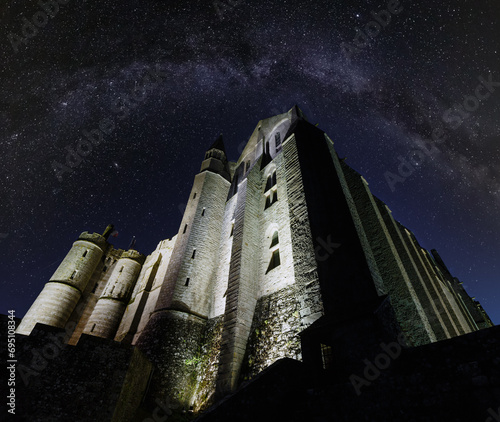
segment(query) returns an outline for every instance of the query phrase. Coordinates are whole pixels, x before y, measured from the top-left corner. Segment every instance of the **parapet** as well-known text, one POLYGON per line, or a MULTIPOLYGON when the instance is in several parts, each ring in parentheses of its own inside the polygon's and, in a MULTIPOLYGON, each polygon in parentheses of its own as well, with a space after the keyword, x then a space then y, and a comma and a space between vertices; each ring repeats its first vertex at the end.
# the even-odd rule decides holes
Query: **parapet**
POLYGON ((129 250, 124 252, 121 256, 121 258, 128 258, 134 260, 140 264, 141 265, 143 265, 146 258, 144 255, 135 250, 131 249, 129 250))
POLYGON ((82 232, 79 237, 78 240, 83 240, 94 243, 95 244, 100 247, 104 250, 107 248, 108 244, 106 240, 101 234, 97 233, 82 232))

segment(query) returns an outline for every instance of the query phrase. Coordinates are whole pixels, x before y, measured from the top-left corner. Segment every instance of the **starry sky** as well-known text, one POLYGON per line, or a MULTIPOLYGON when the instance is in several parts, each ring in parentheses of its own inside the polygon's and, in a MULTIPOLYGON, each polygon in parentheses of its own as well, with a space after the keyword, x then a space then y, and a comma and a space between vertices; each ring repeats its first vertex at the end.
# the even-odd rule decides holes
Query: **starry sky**
POLYGON ((0 46, 0 314, 12 308, 22 317, 82 231, 101 231, 112 222, 119 234, 111 242, 118 248, 127 248, 133 235, 137 238, 136 249, 149 255, 160 241, 176 234, 191 187, 206 150, 222 132, 229 158, 235 162, 258 121, 286 111, 296 104, 334 140, 338 153, 369 182, 372 192, 389 205, 395 218, 413 231, 424 248, 438 250, 453 274, 462 280, 470 295, 480 301, 495 323, 500 323, 500 161, 500 118, 499 1, 400 1, 398 10, 393 1, 322 1, 218 0, 161 2, 152 0, 71 0, 42 6, 36 1, 7 0, 1 5, 0 46), (396 13, 382 14, 383 25, 374 24, 374 14, 391 6, 396 13), (90 144, 83 141, 101 128, 103 137, 90 144))

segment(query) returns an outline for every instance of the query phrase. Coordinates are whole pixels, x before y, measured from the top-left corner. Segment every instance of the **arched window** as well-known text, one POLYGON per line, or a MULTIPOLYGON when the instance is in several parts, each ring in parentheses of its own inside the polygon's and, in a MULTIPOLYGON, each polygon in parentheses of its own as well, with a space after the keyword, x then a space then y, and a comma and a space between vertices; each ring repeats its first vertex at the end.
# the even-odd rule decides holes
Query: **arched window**
POLYGON ((281 141, 280 132, 277 132, 275 135, 275 141, 276 149, 278 149, 281 145, 281 141))
POLYGON ((274 170, 268 177, 266 181, 265 189, 264 192, 265 192, 269 191, 272 187, 276 186, 277 182, 276 175, 276 170, 274 170))
POLYGON ((267 269, 266 274, 272 270, 273 269, 280 265, 279 243, 279 240, 278 231, 275 231, 273 234, 270 247, 271 256, 269 264, 267 269))
POLYGON ((278 233, 279 232, 275 231, 272 237, 272 239, 270 247, 271 249, 274 246, 278 245, 279 241, 278 233))
POLYGON ((276 202, 278 201, 277 191, 276 188, 274 188, 265 193, 265 205, 264 209, 266 210, 267 209, 276 202))
POLYGON ((273 186, 272 183, 272 176, 269 176, 267 179, 265 188, 265 192, 266 192, 273 186))
POLYGON ((277 192, 277 185, 276 170, 274 169, 268 176, 266 180, 266 184, 264 189, 265 201, 265 205, 264 209, 268 208, 274 203, 278 201, 277 192))

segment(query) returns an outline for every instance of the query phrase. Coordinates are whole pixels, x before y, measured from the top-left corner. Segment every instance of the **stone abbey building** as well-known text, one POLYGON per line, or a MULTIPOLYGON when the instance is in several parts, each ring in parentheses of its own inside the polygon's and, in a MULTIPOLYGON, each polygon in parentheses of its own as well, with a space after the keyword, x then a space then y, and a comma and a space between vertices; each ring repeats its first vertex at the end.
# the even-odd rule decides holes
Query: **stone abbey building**
MULTIPOLYGON (((133 249, 126 251, 114 249, 108 241, 112 226, 102 234, 82 233, 18 326, 18 342, 25 357, 21 375, 31 395, 26 399, 38 405, 31 413, 29 404, 23 405, 30 421, 41 416, 60 420, 141 420, 166 407, 186 418, 221 400, 242 388, 260 382, 281 362, 292 369, 303 361, 316 374, 329 370, 342 378, 346 394, 356 396, 355 385, 349 385, 350 374, 363 372, 365 358, 377 355, 380 341, 399 339, 404 350, 422 350, 459 336, 469 337, 479 330, 494 326, 478 302, 468 296, 460 281, 452 276, 436 251, 423 249, 411 231, 394 219, 389 208, 370 192, 367 181, 338 157, 331 138, 308 121, 296 105, 289 112, 259 121, 237 162, 229 162, 220 136, 206 152, 192 188, 178 232, 170 239, 162 240, 148 257, 133 249), (49 340, 58 345, 57 360, 41 353, 49 340), (30 350, 37 347, 46 364, 34 366, 30 350), (72 401, 84 401, 89 409, 80 414, 72 408, 72 401), (46 391, 36 400, 34 388, 46 391), (50 409, 44 404, 53 397, 50 409)), ((208 420, 217 407, 204 415, 208 420)))

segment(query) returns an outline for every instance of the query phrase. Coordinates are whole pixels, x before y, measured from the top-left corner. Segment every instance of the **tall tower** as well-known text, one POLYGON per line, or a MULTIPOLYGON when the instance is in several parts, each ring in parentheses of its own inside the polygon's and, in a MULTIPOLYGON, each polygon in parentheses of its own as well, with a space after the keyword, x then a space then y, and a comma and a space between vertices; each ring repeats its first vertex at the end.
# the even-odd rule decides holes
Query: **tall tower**
POLYGON ((84 329, 84 333, 106 338, 114 338, 124 312, 145 258, 145 256, 134 250, 130 249, 122 254, 115 267, 103 291, 100 296, 90 317, 84 329))
POLYGON ((63 328, 87 287, 88 282, 109 246, 107 239, 113 227, 109 225, 103 235, 96 233, 91 234, 85 231, 81 234, 44 288, 26 314, 17 328, 17 333, 29 335, 36 324, 41 323, 56 327, 63 328))
POLYGON ((201 344, 201 339, 210 310, 211 298, 211 281, 216 270, 221 226, 231 178, 230 168, 226 155, 222 136, 219 136, 206 153, 199 172, 195 177, 193 185, 175 243, 154 313, 136 343, 157 366, 159 370, 153 382, 155 391, 160 395, 169 395, 171 399, 187 405, 191 395, 189 380, 191 373, 185 362, 194 358, 201 344))

